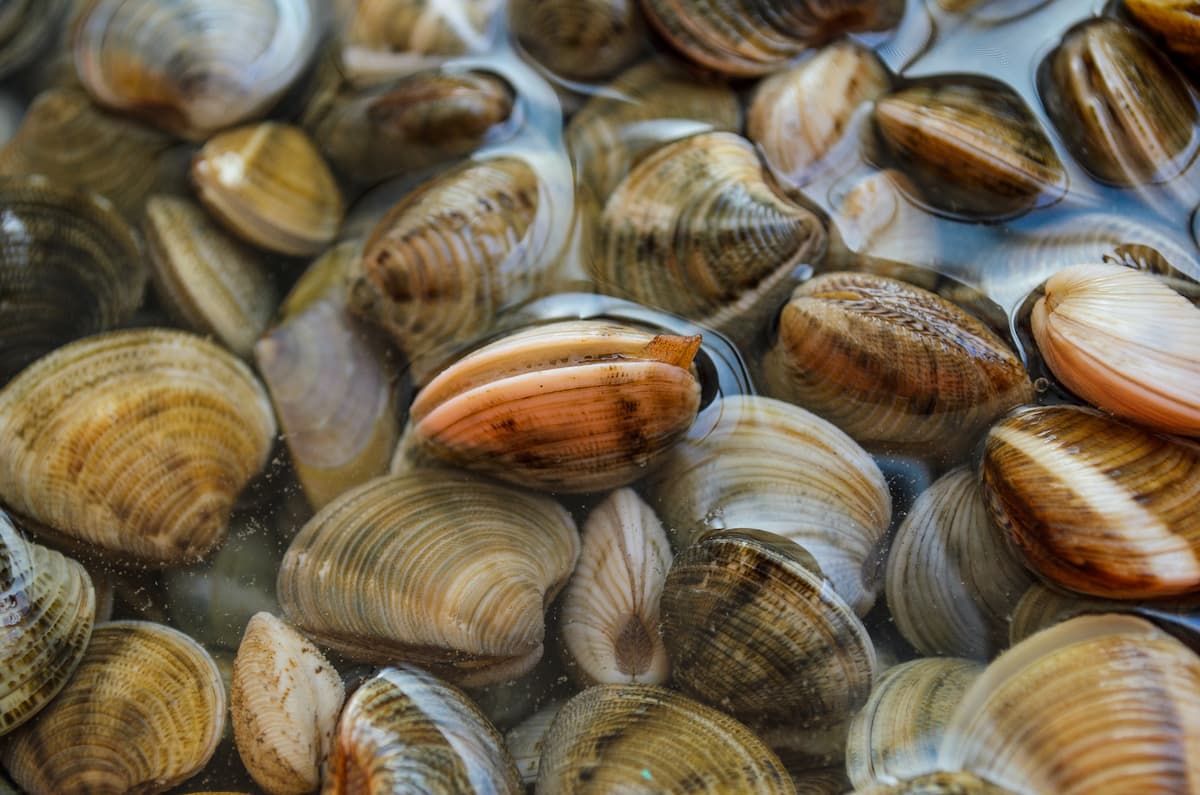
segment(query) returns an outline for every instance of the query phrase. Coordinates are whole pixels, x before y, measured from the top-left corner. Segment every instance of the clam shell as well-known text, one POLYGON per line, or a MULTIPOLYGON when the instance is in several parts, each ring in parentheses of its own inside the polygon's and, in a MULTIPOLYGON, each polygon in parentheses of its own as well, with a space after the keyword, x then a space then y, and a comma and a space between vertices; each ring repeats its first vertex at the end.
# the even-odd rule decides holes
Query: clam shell
POLYGON ((319 254, 336 236, 344 213, 343 201, 336 181, 312 140, 300 128, 273 122, 265 122, 221 133, 209 139, 192 161, 191 173, 200 201, 225 227, 244 240, 262 248, 287 255, 302 256, 319 254))
POLYGON ((548 731, 540 764, 536 790, 537 795, 567 795, 590 792, 682 792, 717 795, 790 795, 795 791, 780 761, 749 729, 730 717, 682 695, 659 687, 641 684, 608 684, 591 687, 564 704, 548 731))
POLYGON ((1122 6, 1142 27, 1162 38, 1169 49, 1195 64, 1200 64, 1200 22, 1189 0, 1124 0, 1122 6))
POLYGON ((1152 598, 1200 591, 1200 514, 1195 509, 1195 496, 1200 485, 1200 447, 1132 426, 1091 409, 1071 406, 1049 406, 1019 409, 992 428, 986 439, 982 471, 985 502, 994 520, 1004 529, 1028 566, 1048 580, 1071 590, 1107 598, 1152 598))
POLYGON ((79 563, 43 546, 27 541, 17 532, 6 514, 0 511, 0 626, 5 630, 0 636, 0 730, 1 737, 35 716, 67 683, 84 655, 93 627, 96 596, 90 577, 79 563))
POLYGON ((964 771, 965 772, 940 772, 930 773, 897 783, 875 783, 854 790, 850 795, 1018 795, 1011 791, 964 771))
POLYGON ((0 77, 4 77, 25 66, 36 57, 43 47, 52 37, 66 11, 68 0, 16 0, 6 3, 0 22, 0 77))
POLYGON ((540 709, 505 734, 505 744, 516 765, 523 784, 529 787, 535 785, 538 775, 539 765, 550 726, 563 706, 563 702, 553 702, 540 709))
POLYGON ((831 223, 840 236, 840 244, 858 258, 867 256, 906 263, 925 268, 935 267, 941 256, 936 221, 906 198, 918 193, 911 180, 898 170, 887 169, 869 173, 833 193, 830 207, 831 223))
POLYGON ((531 56, 554 74, 577 80, 593 80, 607 76, 626 66, 640 54, 646 43, 638 0, 514 0, 509 4, 510 26, 518 40, 531 56))
POLYGON ((1097 406, 1134 422, 1167 432, 1200 436, 1200 329, 1200 309, 1155 277, 1115 264, 1082 264, 1063 269, 1047 280, 1044 297, 1036 302, 1030 322, 1041 354, 1058 380, 1077 394, 1097 406))
POLYGON ((215 752, 225 720, 226 698, 218 669, 207 651, 183 634, 166 626, 144 622, 119 621, 97 626, 79 668, 54 701, 32 721, 8 737, 0 750, 0 759, 18 784, 31 795, 163 793, 198 772, 215 752))
POLYGON ((332 647, 354 659, 383 663, 402 660, 418 663, 466 685, 513 679, 534 665, 543 653, 544 610, 565 583, 579 553, 579 540, 571 517, 553 500, 450 471, 425 470, 407 475, 378 478, 345 493, 325 507, 302 528, 285 555, 277 581, 278 597, 289 620, 321 644, 332 647))
POLYGON ((137 329, 94 336, 63 347, 36 362, 0 392, 0 496, 9 507, 53 529, 57 538, 89 549, 153 566, 197 561, 221 541, 230 509, 239 491, 265 463, 277 428, 265 392, 245 364, 215 345, 185 332, 159 329, 137 329))
POLYGON ((488 793, 515 795, 521 791, 520 778, 499 733, 461 691, 410 665, 385 669, 354 691, 340 717, 324 790, 328 795, 350 795, 354 793, 417 792, 433 795, 467 795, 488 793))
POLYGON ((1200 650, 1200 599, 1190 597, 1168 600, 1144 601, 1122 601, 1085 597, 1035 583, 1026 592, 1013 611, 1009 635, 1011 645, 1015 645, 1037 632, 1076 616, 1101 613, 1127 613, 1150 621, 1182 641, 1194 650, 1200 650))
POLYGON ((659 334, 595 319, 539 325, 503 338, 470 354, 440 373, 418 395, 410 410, 413 439, 419 449, 442 461, 484 473, 520 485, 562 492, 587 492, 622 487, 641 477, 693 423, 700 401, 700 383, 690 368, 701 338, 659 334))

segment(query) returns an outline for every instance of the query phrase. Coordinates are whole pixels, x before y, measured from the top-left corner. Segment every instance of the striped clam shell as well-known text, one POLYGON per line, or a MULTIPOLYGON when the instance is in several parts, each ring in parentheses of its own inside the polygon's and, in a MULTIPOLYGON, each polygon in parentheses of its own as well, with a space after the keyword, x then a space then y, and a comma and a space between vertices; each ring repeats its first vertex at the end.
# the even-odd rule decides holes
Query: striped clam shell
POLYGON ((640 6, 636 0, 513 0, 509 7, 511 29, 524 48, 539 62, 555 74, 577 80, 592 80, 610 75, 635 59, 646 45, 640 6))

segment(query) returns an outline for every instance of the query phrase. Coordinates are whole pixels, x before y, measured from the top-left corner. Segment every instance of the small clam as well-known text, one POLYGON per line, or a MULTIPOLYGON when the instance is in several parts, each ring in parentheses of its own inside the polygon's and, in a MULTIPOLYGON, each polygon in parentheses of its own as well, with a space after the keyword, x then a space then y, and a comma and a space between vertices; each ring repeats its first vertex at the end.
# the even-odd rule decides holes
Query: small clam
POLYGON ((257 613, 248 624, 235 660, 230 698, 234 734, 240 756, 257 784, 272 795, 302 795, 316 790, 320 782, 320 770, 331 747, 334 728, 345 696, 341 678, 321 653, 297 631, 269 613, 257 613))
POLYGON ((499 733, 463 692, 410 665, 385 669, 358 688, 349 699, 339 721, 323 793, 327 795, 367 795, 371 793, 426 793, 430 795, 517 795, 521 790, 520 777, 499 733))
POLYGON ((1200 309, 1154 276, 1116 264, 1083 264, 1063 269, 1046 281, 1045 294, 1034 306, 1031 322, 1039 350, 1056 378, 1077 394, 1097 406, 1125 418, 1158 430, 1200 437, 1200 315, 1200 309))
POLYGON ((198 772, 214 754, 225 722, 226 697, 219 672, 211 656, 190 638, 169 627, 146 622, 118 621, 97 626, 78 669, 56 699, 32 721, 8 737, 0 749, 0 759, 17 784, 32 795, 162 793, 198 772))
POLYGON ((1015 645, 1035 633, 1071 618, 1081 615, 1103 613, 1127 613, 1150 621, 1200 652, 1200 599, 1194 596, 1168 600, 1139 601, 1100 599, 1067 592, 1038 583, 1029 587, 1013 611, 1009 635, 1010 645, 1015 645))
POLYGON ((80 548, 150 565, 174 565, 198 560, 222 540, 231 506, 239 491, 265 463, 277 429, 267 395, 245 364, 214 344, 188 333, 159 329, 134 329, 90 337, 62 347, 35 363, 0 391, 0 496, 8 506, 53 530, 54 537, 80 548))
MULTIPOLYGON (((840 236, 840 245, 849 250, 855 263, 860 265, 864 256, 916 265, 923 268, 933 268, 942 256, 935 219, 918 208, 908 197, 916 195, 917 191, 910 179, 897 169, 886 169, 861 176, 833 193, 830 206, 831 224, 840 236)), ((831 258, 841 252, 831 251, 831 258)))
POLYGON ((567 580, 578 556, 579 539, 569 514, 552 500, 456 472, 424 470, 407 475, 376 478, 341 495, 310 520, 293 540, 280 567, 276 590, 287 617, 316 641, 358 660, 386 663, 403 660, 418 663, 467 685, 513 679, 533 666, 543 654, 544 611, 567 580))
POLYGON ((851 795, 1025 795, 1021 793, 1015 793, 968 772, 934 772, 896 783, 874 783, 855 789, 851 795))
POLYGON ((592 80, 604 77, 628 65, 646 46, 638 0, 514 0, 509 5, 510 25, 518 40, 531 56, 555 74, 578 80, 592 80))
POLYGON ((530 716, 505 734, 505 744, 516 765, 522 781, 527 787, 536 784, 540 760, 551 724, 563 706, 563 702, 552 702, 530 716))
POLYGON ((653 333, 600 320, 579 320, 537 326, 503 338, 467 355, 434 378, 416 397, 410 412, 414 442, 421 450, 441 460, 521 485, 565 492, 589 492, 621 487, 639 478, 685 433, 695 418, 700 400, 700 384, 690 365, 701 344, 699 336, 687 337, 653 333))
POLYGON ((1200 447, 1130 425, 1091 409, 1072 406, 1049 406, 1020 409, 994 426, 987 436, 982 468, 985 502, 995 521, 1004 529, 1028 565, 1046 579, 1071 590, 1107 598, 1151 598, 1200 592, 1200 512, 1195 511, 1195 497, 1200 484, 1200 447))
POLYGON ((1122 5, 1137 22, 1150 32, 1162 37, 1169 49, 1195 64, 1200 64, 1200 18, 1197 14, 1192 0, 1124 0, 1122 5))
POLYGON ((344 212, 342 197, 336 181, 312 140, 299 128, 272 121, 222 132, 208 140, 192 161, 191 173, 200 201, 225 227, 246 241, 271 251, 297 256, 318 254, 336 237, 344 212))
POLYGON ((562 707, 547 733, 535 790, 538 795, 582 795, 586 793, 691 793, 695 795, 792 795, 794 789, 786 772, 776 756, 751 731, 731 717, 665 688, 640 684, 596 685, 575 696, 562 707))

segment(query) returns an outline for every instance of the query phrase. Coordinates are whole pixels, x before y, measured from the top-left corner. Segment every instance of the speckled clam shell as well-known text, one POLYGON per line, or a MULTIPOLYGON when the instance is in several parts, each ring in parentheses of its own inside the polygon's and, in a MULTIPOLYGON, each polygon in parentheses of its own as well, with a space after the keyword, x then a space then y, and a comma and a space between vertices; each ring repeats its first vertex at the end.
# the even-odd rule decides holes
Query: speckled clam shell
POLYGON ((358 688, 348 701, 340 719, 323 792, 327 795, 355 795, 359 793, 421 792, 431 795, 516 795, 521 792, 520 779, 500 734, 462 691, 413 666, 402 666, 385 669, 358 688))
POLYGON ((1200 309, 1154 276, 1119 264, 1081 264, 1063 269, 1049 279, 1032 312, 1031 323, 1039 351, 1057 379, 1088 402, 1124 418, 1161 431, 1200 437, 1200 344, 1200 309))
POLYGON ((1105 615, 1078 617, 1030 637, 995 660, 964 695, 946 729, 938 760, 943 769, 967 769, 1018 792, 1052 792, 1064 795, 1139 792, 1193 792, 1200 781, 1200 657, 1173 638, 1138 618, 1105 615))
POLYGON ((267 250, 294 256, 317 255, 336 237, 345 209, 337 182, 311 138, 299 128, 274 122, 264 122, 223 132, 209 139, 193 159, 191 173, 201 203, 228 229, 243 240, 267 250))
POLYGON ((1134 19, 1140 25, 1149 32, 1162 38, 1169 49, 1195 64, 1200 65, 1200 20, 1195 13, 1190 0, 1124 0, 1123 7, 1134 19))
POLYGON ((374 479, 341 495, 310 520, 293 540, 281 565, 276 588, 287 618, 317 642, 359 660, 383 663, 407 660, 459 682, 471 685, 512 679, 532 667, 543 654, 544 610, 563 586, 578 557, 579 539, 569 514, 552 500, 455 472, 436 469, 374 479))
POLYGON ((514 0, 509 4, 510 26, 517 39, 533 58, 555 74, 578 80, 592 80, 609 75, 630 63, 646 46, 640 7, 637 0, 514 0))
POLYGON ((968 443, 1008 409, 1032 401, 1033 387, 1019 359, 999 337, 975 317, 933 293, 890 278, 864 273, 827 273, 799 285, 779 317, 777 339, 762 363, 768 393, 818 413, 870 449, 954 449, 968 443))
POLYGON ((92 632, 97 598, 90 577, 79 563, 52 550, 24 539, 13 526, 7 515, 0 511, 0 624, 5 630, 0 636, 0 730, 1 737, 26 722, 47 704, 69 680, 83 656, 92 632))
POLYGON ((139 116, 171 132, 193 140, 202 140, 217 131, 261 116, 303 71, 316 46, 318 27, 310 0, 187 0, 165 4, 154 0, 87 0, 74 26, 73 45, 76 69, 87 90, 100 104, 139 116))
POLYGON ((136 329, 95 336, 64 346, 25 370, 0 393, 0 497, 11 508, 53 529, 57 538, 93 552, 150 565, 170 565, 197 561, 222 540, 230 510, 239 491, 265 463, 277 429, 266 394, 247 366, 219 346, 188 333, 162 329, 136 329))
POLYGON ((8 737, 0 750, 0 759, 17 784, 31 795, 162 793, 198 772, 215 752, 225 720, 226 698, 218 669, 207 651, 183 634, 168 627, 147 622, 119 621, 96 626, 86 653, 70 682, 36 718, 8 737))
POLYGON ((855 789, 851 795, 1020 795, 967 772, 935 772, 894 783, 874 783, 855 789))
POLYGON ((1194 509, 1200 482, 1200 447, 1119 421, 1095 410, 1068 405, 1020 409, 993 427, 986 438, 982 470, 985 502, 994 520, 1004 529, 1028 566, 1048 580, 1071 590, 1107 598, 1152 598, 1200 592, 1200 514, 1194 509))
POLYGON ((687 547, 706 530, 747 526, 790 538, 812 554, 841 597, 862 616, 872 607, 878 585, 874 576, 880 544, 891 518, 891 497, 882 474, 869 455, 835 426, 804 410, 780 401, 754 396, 725 397, 712 408, 717 424, 697 423, 648 480, 648 495, 679 550, 687 547))
POLYGON ((467 355, 440 373, 417 395, 410 412, 414 442, 421 451, 442 461, 525 486, 563 492, 589 492, 621 487, 641 478, 692 425, 700 402, 700 384, 691 367, 701 338, 654 333, 601 320, 579 320, 537 326, 512 334, 467 355))
POLYGON ((720 530, 706 534, 675 556, 662 596, 662 634, 671 662, 673 681, 686 693, 750 723, 782 721, 801 726, 832 726, 844 720, 868 699, 876 666, 874 647, 861 621, 820 574, 808 553, 783 537, 754 530, 720 530))
POLYGON ((917 498, 892 540, 885 575, 888 606, 897 628, 907 641, 924 654, 945 654, 984 659, 1007 646, 1009 617, 1032 580, 999 529, 993 525, 985 507, 976 473, 960 466, 942 476, 917 498))
POLYGON ((266 612, 256 614, 248 624, 234 664, 230 701, 234 734, 240 757, 258 785, 272 795, 300 795, 316 791, 320 782, 320 770, 332 745, 333 734, 344 697, 344 686, 335 669, 307 639, 286 623, 266 612))

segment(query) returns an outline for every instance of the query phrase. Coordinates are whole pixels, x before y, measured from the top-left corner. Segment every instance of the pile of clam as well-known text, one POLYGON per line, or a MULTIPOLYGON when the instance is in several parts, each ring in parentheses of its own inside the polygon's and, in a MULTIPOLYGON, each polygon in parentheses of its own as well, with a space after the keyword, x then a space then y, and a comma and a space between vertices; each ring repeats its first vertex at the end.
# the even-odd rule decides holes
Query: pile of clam
POLYGON ((0 6, 0 280, 0 795, 143 793, 877 793, 1200 793, 1200 24, 1193 3, 1123 0, 1105 4, 995 0, 48 0, 0 6))

